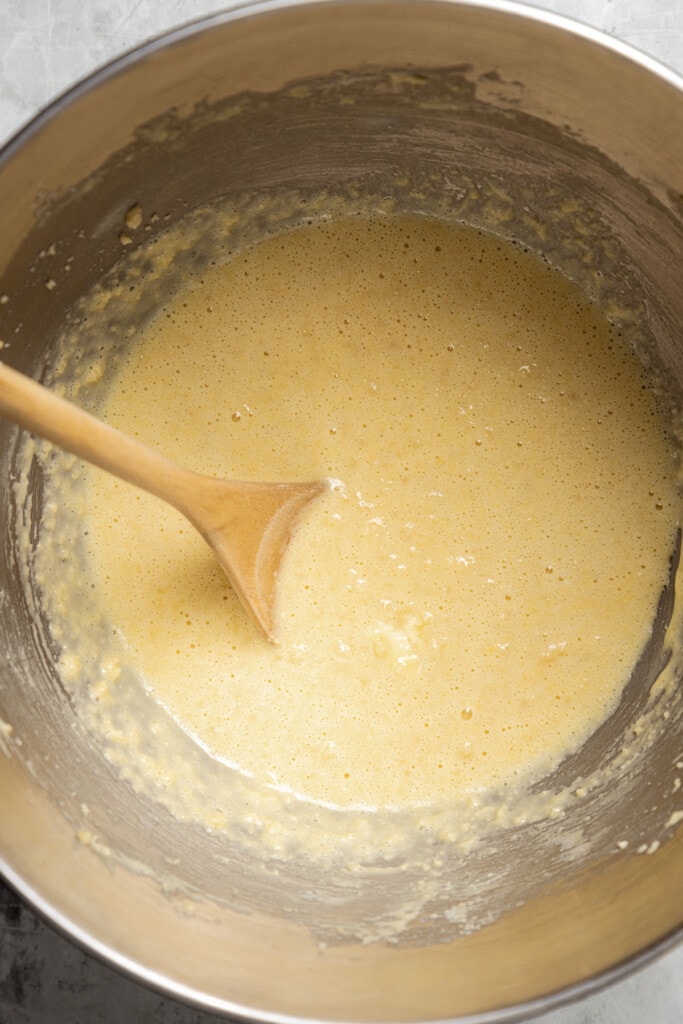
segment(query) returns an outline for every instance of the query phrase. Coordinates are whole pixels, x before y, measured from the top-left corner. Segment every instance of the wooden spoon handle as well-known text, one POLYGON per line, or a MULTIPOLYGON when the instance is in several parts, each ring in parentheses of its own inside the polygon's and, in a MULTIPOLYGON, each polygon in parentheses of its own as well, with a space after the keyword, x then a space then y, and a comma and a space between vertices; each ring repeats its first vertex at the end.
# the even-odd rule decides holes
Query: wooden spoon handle
POLYGON ((140 442, 122 433, 53 393, 45 387, 4 364, 0 363, 0 414, 25 429, 43 438, 130 483, 150 492, 172 504, 181 511, 185 511, 178 499, 179 492, 191 486, 196 474, 179 466, 140 442))

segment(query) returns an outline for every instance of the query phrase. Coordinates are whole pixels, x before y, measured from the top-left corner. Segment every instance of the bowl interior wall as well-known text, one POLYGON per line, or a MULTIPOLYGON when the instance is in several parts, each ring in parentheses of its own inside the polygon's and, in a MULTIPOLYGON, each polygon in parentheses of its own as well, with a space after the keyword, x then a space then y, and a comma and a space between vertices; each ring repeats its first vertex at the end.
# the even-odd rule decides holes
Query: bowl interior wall
MULTIPOLYGON (((612 52, 542 21, 456 4, 358 5, 309 5, 226 19, 125 63, 57 108, 6 154, 0 169, 0 200, 10 212, 0 255, 3 357, 22 370, 40 375, 61 332, 77 317, 77 300, 108 274, 125 274, 131 252, 120 245, 125 213, 135 203, 155 214, 147 240, 213 203, 245 203, 254 195, 356 196, 467 221, 537 248, 613 310, 625 334, 643 327, 675 393, 683 381, 683 216, 683 110, 682 93, 612 52), (262 54, 270 41, 276 58, 264 69, 262 54), (605 100, 597 112, 593 89, 605 100)), ((23 505, 17 498, 16 431, 0 426, 2 537, 0 572, 0 719, 14 726, 0 771, 0 814, 7 827, 1 850, 7 872, 42 909, 121 965, 205 1005, 259 1015, 297 1015, 322 1019, 410 1020, 480 1013, 534 999, 597 976, 682 928, 681 829, 651 856, 622 857, 615 844, 626 839, 634 850, 678 809, 673 786, 680 747, 682 701, 673 702, 659 740, 619 783, 619 800, 599 792, 578 803, 558 832, 534 824, 510 830, 469 857, 452 857, 445 875, 445 894, 410 923, 394 947, 364 947, 347 939, 360 916, 380 920, 421 883, 419 875, 387 873, 356 885, 288 863, 260 863, 218 837, 182 824, 124 784, 83 729, 54 667, 57 650, 36 625, 36 612, 21 583, 23 505), (435 914, 445 903, 477 891, 479 913, 494 922, 475 932, 435 914), (586 854, 570 865, 557 855, 564 835, 582 833, 586 854), (101 853, 73 839, 85 803, 101 853), (102 846, 116 853, 116 863, 101 855, 102 846)), ((557 786, 587 773, 621 749, 661 663, 661 631, 638 667, 621 707, 593 746, 559 771, 557 786)), ((181 262, 139 302, 140 317, 152 311, 183 271, 181 262)), ((35 466, 30 482, 34 531, 41 506, 41 474, 35 466)), ((114 317, 102 330, 125 329, 114 317)))

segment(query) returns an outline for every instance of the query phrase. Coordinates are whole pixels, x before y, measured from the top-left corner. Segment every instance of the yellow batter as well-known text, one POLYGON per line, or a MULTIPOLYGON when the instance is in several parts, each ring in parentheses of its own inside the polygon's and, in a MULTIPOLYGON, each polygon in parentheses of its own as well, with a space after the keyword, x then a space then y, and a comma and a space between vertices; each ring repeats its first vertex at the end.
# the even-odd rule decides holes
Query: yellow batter
POLYGON ((514 786, 543 773, 580 745, 614 707, 650 631, 678 526, 677 456, 641 367, 600 315, 571 285, 532 255, 494 237, 426 218, 377 216, 320 221, 265 240, 204 271, 137 337, 101 411, 104 418, 198 471, 239 479, 330 479, 330 491, 309 510, 290 548, 279 584, 279 646, 264 641, 249 622, 201 539, 174 511, 93 469, 87 494, 88 556, 107 612, 158 701, 207 751, 263 784, 337 807, 441 806, 467 792, 514 786))

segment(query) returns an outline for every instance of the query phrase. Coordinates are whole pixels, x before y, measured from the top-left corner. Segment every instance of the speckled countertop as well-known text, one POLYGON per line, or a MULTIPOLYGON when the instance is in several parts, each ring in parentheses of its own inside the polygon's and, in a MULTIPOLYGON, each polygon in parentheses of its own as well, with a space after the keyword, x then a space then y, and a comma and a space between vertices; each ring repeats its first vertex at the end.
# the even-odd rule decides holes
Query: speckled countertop
MULTIPOLYGON (((0 143, 56 95, 112 57, 162 31, 230 5, 199 0, 0 0, 0 143)), ((0 882, 0 1024, 209 1024, 219 1018, 179 1004, 125 978, 89 956, 35 917, 25 904, 0 882)), ((683 1020, 683 945, 640 972, 584 1001, 536 1018, 539 1024, 680 1024, 683 1020)), ((537 0, 537 6, 568 15, 631 43, 683 74, 683 0, 537 0)))

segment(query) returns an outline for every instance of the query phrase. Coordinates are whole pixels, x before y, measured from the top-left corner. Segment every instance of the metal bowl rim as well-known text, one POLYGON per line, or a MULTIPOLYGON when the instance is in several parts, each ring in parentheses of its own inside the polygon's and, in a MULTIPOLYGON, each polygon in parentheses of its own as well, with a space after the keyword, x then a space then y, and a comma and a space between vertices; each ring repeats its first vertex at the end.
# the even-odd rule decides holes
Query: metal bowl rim
MULTIPOLYGON (((0 148, 0 166, 15 156, 26 143, 65 108, 143 59, 211 29, 246 18, 256 17, 292 7, 345 5, 346 0, 244 0, 218 12, 197 18, 160 33, 124 51, 91 72, 61 93, 18 129, 0 148)), ((69 940, 134 980, 201 1009, 249 1021, 273 1024, 306 1024, 310 1019, 251 1008, 200 992, 157 971, 151 970, 90 934, 59 911, 5 861, 0 852, 0 875, 37 914, 69 940)), ((683 76, 638 48, 568 16, 513 0, 369 0, 374 7, 417 4, 445 7, 475 8, 503 13, 561 31, 608 50, 665 82, 679 92, 683 103, 683 76)), ((602 972, 552 993, 502 1009, 456 1018, 444 1018, 443 1024, 515 1024, 592 995, 645 967, 683 942, 683 924, 625 960, 602 972)), ((417 1021, 413 1024, 435 1024, 431 1021, 417 1021)))

